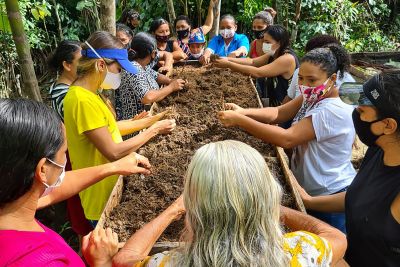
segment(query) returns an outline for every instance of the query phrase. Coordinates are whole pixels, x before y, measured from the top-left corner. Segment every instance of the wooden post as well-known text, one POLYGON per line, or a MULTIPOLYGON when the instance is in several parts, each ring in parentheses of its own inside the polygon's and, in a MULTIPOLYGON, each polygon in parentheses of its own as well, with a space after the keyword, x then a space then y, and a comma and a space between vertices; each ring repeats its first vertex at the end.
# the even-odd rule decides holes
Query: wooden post
POLYGON ((296 0, 296 6, 294 22, 296 24, 294 24, 292 32, 291 37, 292 44, 295 43, 297 36, 298 27, 298 23, 300 18, 301 12, 301 5, 302 1, 300 0, 296 0))
POLYGON ((169 21, 170 23, 174 23, 174 21, 176 17, 175 13, 173 0, 166 0, 167 5, 167 9, 169 17, 169 21))
POLYGON ((219 29, 220 16, 221 4, 221 0, 219 0, 217 5, 214 6, 214 17, 213 24, 212 28, 209 33, 209 40, 211 40, 214 36, 218 35, 219 29))
POLYGON ((100 22, 101 30, 107 31, 114 35, 116 34, 116 9, 115 0, 101 0, 100 3, 100 22))
POLYGON ((62 28, 61 21, 59 15, 58 8, 56 0, 52 0, 52 3, 54 7, 55 13, 57 24, 58 32, 60 40, 63 40, 64 38, 62 28))
POLYGON ((34 65, 32 59, 30 50, 30 46, 26 35, 24 29, 21 15, 19 9, 18 0, 6 0, 6 7, 8 18, 16 48, 18 56, 18 60, 21 67, 21 71, 23 84, 22 93, 26 96, 37 101, 42 101, 37 79, 34 69, 34 65))

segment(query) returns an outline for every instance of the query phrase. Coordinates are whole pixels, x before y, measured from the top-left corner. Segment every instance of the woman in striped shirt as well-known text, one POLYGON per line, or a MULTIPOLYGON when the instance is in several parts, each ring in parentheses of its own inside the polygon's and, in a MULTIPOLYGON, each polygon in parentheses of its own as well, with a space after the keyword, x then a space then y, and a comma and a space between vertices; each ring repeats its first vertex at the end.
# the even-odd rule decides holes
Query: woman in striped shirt
POLYGON ((49 93, 51 98, 51 102, 53 109, 55 109, 62 120, 64 111, 63 106, 63 101, 69 87, 76 78, 77 65, 81 56, 81 47, 79 41, 63 40, 58 46, 56 50, 52 54, 48 60, 48 65, 50 69, 57 73, 58 79, 50 86, 49 93))

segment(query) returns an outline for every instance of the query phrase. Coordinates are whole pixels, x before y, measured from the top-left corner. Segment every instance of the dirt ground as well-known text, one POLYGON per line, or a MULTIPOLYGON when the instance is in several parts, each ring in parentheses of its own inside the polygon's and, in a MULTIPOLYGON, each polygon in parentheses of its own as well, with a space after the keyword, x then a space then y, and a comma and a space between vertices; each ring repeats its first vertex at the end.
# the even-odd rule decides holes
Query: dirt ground
MULTIPOLYGON (((188 164, 195 151, 203 145, 211 142, 228 139, 238 140, 247 143, 259 151, 266 159, 273 174, 282 182, 284 178, 273 147, 259 140, 236 128, 225 128, 217 121, 216 112, 222 109, 223 103, 233 102, 243 107, 258 107, 256 96, 248 77, 227 70, 202 68, 196 68, 187 65, 182 72, 182 67, 178 68, 175 73, 180 78, 188 80, 188 84, 185 89, 170 96, 160 102, 154 110, 157 113, 168 108, 172 110, 170 117, 176 118, 177 124, 176 130, 172 134, 157 137, 143 147, 140 152, 144 156, 148 157, 153 167, 151 176, 141 178, 136 175, 129 177, 125 177, 123 196, 120 205, 116 207, 106 221, 106 225, 112 227, 118 234, 121 241, 125 241, 134 232, 155 217, 177 198, 183 190, 183 179, 188 164)), ((178 241, 183 227, 183 220, 171 224, 158 241, 178 241)), ((287 192, 282 201, 284 205, 294 207, 293 197, 287 192)), ((284 190, 288 191, 287 185, 283 184, 284 190)))

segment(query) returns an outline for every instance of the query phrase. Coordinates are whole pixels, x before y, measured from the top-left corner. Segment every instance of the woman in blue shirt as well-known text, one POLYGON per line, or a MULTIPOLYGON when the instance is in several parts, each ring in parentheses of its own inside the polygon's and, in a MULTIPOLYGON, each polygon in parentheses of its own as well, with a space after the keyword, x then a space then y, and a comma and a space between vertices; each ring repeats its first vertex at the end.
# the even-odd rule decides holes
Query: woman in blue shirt
POLYGON ((234 57, 234 58, 247 56, 249 49, 249 41, 246 35, 236 33, 237 29, 236 19, 231 15, 228 14, 221 17, 219 35, 212 38, 203 56, 199 59, 202 64, 207 64, 210 62, 210 58, 211 54, 216 54, 223 57, 234 57))

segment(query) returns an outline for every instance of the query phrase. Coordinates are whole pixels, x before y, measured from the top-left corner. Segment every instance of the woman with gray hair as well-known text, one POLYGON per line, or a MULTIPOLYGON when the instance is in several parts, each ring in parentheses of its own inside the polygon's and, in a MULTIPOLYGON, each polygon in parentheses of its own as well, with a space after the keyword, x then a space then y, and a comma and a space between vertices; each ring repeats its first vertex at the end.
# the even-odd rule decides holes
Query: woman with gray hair
POLYGON ((227 140, 204 145, 196 152, 188 168, 183 195, 155 219, 134 234, 127 242, 123 249, 114 257, 113 262, 115 266, 261 266, 328 266, 342 258, 346 248, 346 237, 337 230, 318 220, 306 215, 280 206, 282 190, 279 184, 271 174, 265 161, 260 153, 246 144, 237 141, 227 140), (151 248, 167 226, 181 215, 186 208, 186 229, 184 246, 174 251, 161 253, 146 258, 151 248), (284 234, 281 227, 280 220, 294 232, 284 234))

